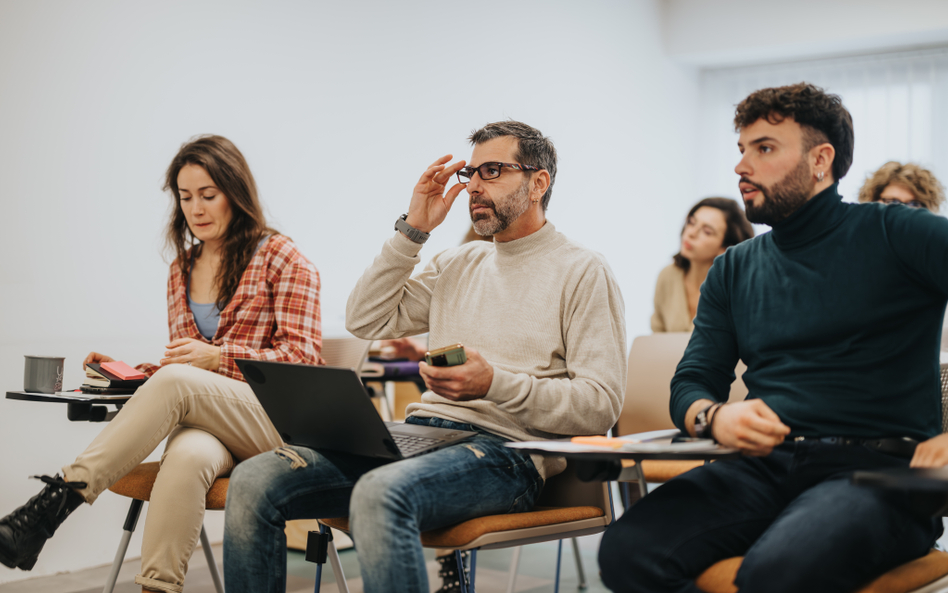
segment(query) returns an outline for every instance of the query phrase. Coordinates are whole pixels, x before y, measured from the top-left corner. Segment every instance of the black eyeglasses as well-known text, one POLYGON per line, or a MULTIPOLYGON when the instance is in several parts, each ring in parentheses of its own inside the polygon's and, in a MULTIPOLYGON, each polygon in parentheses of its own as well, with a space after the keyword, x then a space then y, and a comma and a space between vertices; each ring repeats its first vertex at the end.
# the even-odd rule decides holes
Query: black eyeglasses
POLYGON ((900 204, 908 206, 914 208, 924 208, 925 206, 921 201, 914 200, 907 202, 903 202, 899 200, 892 198, 880 198, 878 201, 884 204, 890 205, 893 204, 900 204))
POLYGON ((487 180, 496 178, 500 176, 502 168, 506 167, 518 170, 527 171, 538 171, 542 169, 534 166, 497 162, 490 162, 482 164, 478 167, 467 167, 463 168, 457 172, 457 177, 460 183, 464 184, 468 184, 471 180, 475 172, 479 174, 482 180, 487 180))

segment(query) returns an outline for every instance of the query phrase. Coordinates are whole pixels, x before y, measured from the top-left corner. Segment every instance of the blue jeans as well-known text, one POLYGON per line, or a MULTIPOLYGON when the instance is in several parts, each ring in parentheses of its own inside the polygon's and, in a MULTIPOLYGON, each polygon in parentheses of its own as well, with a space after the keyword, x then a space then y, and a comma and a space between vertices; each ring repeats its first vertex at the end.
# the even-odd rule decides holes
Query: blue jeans
POLYGON ((286 447, 257 456, 238 465, 231 476, 225 516, 224 555, 225 582, 228 593, 286 591, 286 544, 284 529, 286 520, 349 516, 352 535, 359 553, 365 592, 428 592, 428 584, 419 532, 443 527, 484 515, 528 511, 532 508, 544 484, 529 456, 503 445, 507 440, 474 427, 437 418, 408 418, 409 423, 479 432, 474 438, 432 453, 392 463, 338 453, 316 451, 302 447, 286 447))
POLYGON ((890 569, 927 553, 942 532, 941 517, 931 518, 936 507, 920 504, 907 493, 852 485, 849 478, 854 470, 906 467, 910 461, 861 447, 808 442, 784 443, 765 458, 747 457, 708 464, 669 481, 637 503, 605 532, 598 557, 604 583, 615 592, 699 592, 693 580, 716 561, 735 556, 745 556, 735 582, 742 593, 850 592, 890 569))

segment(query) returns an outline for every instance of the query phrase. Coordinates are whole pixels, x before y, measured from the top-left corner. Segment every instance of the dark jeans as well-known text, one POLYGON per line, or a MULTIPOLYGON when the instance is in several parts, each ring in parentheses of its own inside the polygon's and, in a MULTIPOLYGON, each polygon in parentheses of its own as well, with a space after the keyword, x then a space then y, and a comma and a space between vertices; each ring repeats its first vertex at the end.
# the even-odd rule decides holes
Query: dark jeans
POLYGON ((888 570, 925 554, 942 533, 942 519, 930 517, 935 508, 918 508, 907 493, 852 485, 849 478, 854 470, 906 467, 910 460, 873 451, 861 446, 843 446, 813 442, 785 443, 763 458, 744 457, 703 466, 671 480, 637 503, 605 532, 598 555, 604 583, 615 592, 698 592, 693 580, 716 561, 735 556, 745 556, 735 582, 742 593, 820 592, 847 593, 888 570))
POLYGON ((544 485, 529 455, 504 446, 509 441, 471 426, 436 418, 424 419, 411 417, 407 422, 460 430, 477 430, 478 435, 467 441, 418 457, 390 463, 342 454, 322 453, 303 447, 286 447, 256 456, 238 465, 230 478, 225 519, 224 556, 225 582, 228 593, 283 593, 286 587, 286 546, 284 527, 287 520, 349 516, 353 539, 358 550, 365 592, 427 593, 429 589, 419 532, 442 527, 484 515, 529 511, 544 485))

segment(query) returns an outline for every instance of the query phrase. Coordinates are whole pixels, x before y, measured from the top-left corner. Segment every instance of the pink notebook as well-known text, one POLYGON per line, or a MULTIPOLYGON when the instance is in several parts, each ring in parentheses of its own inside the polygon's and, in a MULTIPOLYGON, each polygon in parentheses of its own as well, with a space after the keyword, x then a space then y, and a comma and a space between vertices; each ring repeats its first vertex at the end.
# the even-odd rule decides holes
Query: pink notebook
POLYGON ((119 361, 115 361, 111 362, 105 362, 100 364, 99 366, 123 381, 145 379, 146 375, 123 362, 119 361))

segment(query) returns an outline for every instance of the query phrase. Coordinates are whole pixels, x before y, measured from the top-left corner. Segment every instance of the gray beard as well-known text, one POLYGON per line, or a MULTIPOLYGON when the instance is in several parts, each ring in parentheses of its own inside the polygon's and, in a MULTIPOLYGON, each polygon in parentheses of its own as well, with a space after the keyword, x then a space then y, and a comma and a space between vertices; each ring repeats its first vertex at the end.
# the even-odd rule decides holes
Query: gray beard
POLYGON ((526 212, 530 208, 529 191, 529 178, 526 178, 518 189, 501 198, 499 207, 492 201, 476 199, 472 200, 471 207, 475 204, 486 205, 492 210, 492 215, 479 214, 477 219, 472 211, 471 218, 475 232, 481 236, 491 236, 506 230, 510 224, 526 212))
POLYGON ((769 188, 754 183, 742 177, 743 182, 751 184, 760 190, 764 198, 762 205, 754 206, 752 202, 745 202, 746 218, 753 223, 774 226, 787 218, 807 202, 815 186, 807 163, 801 158, 798 165, 781 180, 769 188))

